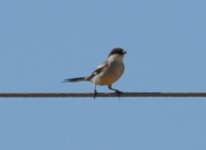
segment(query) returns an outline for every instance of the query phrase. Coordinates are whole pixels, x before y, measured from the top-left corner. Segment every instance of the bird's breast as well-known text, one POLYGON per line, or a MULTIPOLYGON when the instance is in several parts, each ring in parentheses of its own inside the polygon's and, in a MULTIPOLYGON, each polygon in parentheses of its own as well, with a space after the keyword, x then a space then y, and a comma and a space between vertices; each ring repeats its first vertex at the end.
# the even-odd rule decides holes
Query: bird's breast
POLYGON ((110 85, 117 81, 120 78, 124 71, 124 66, 123 62, 112 62, 108 67, 95 77, 92 80, 92 81, 94 84, 103 85, 110 85))

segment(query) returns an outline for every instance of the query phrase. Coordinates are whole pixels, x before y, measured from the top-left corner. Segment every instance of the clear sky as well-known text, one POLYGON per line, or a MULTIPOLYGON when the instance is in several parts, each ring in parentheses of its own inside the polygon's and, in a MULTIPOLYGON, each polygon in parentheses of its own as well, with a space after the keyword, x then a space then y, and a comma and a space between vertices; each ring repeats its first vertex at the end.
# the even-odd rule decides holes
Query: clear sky
MULTIPOLYGON (((200 0, 89 0, 85 1, 75 0, 0 0, 0 92, 93 92, 93 85, 89 83, 67 84, 62 83, 63 79, 77 76, 88 75, 106 58, 109 51, 115 47, 121 47, 128 51, 125 58, 126 70, 122 78, 113 86, 123 91, 137 91, 141 92, 168 91, 206 91, 206 0, 200 0)), ((120 98, 97 98, 94 102, 93 98, 35 99, 20 99, 0 99, 0 150, 7 150, 111 150, 202 150, 206 150, 206 98, 120 98)), ((107 87, 98 87, 98 91, 108 92, 107 87)))

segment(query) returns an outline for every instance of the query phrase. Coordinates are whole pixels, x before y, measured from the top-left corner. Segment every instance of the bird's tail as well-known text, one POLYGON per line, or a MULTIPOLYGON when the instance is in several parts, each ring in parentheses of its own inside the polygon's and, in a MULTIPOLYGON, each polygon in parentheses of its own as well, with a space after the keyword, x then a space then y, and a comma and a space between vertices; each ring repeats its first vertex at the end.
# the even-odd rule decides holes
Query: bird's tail
POLYGON ((86 81, 86 77, 76 77, 78 78, 73 78, 65 79, 64 82, 73 82, 86 81))

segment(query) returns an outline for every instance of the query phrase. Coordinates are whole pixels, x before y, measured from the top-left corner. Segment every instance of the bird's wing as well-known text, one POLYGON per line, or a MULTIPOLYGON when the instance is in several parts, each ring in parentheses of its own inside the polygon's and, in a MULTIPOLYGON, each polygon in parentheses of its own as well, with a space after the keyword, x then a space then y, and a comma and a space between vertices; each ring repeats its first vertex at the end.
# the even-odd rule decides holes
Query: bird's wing
POLYGON ((87 80, 91 80, 94 76, 100 73, 106 68, 108 67, 108 63, 106 60, 104 63, 98 66, 95 70, 87 79, 87 80))

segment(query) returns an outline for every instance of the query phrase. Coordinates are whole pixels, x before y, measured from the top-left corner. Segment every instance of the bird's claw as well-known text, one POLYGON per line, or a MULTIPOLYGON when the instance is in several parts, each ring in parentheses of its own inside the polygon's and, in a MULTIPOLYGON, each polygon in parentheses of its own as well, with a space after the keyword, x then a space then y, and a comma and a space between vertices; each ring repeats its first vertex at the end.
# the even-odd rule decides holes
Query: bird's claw
POLYGON ((93 98, 95 99, 97 95, 97 91, 95 89, 94 92, 93 98))
POLYGON ((116 90, 115 89, 116 94, 117 92, 119 99, 123 93, 122 91, 116 90))

